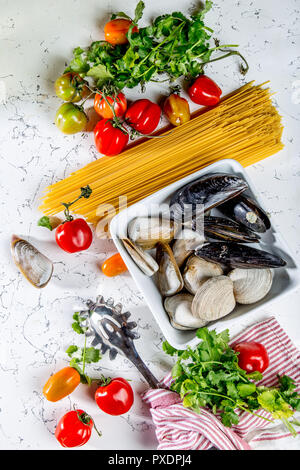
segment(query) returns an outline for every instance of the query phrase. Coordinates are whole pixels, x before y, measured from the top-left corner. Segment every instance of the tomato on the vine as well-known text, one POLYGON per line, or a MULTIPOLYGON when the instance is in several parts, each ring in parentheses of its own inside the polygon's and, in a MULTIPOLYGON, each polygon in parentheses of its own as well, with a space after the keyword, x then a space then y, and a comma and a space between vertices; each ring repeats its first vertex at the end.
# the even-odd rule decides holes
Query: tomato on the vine
MULTIPOLYGON (((109 21, 104 27, 105 39, 106 41, 113 45, 118 45, 127 44, 128 42, 127 34, 132 22, 131 20, 120 18, 109 21)), ((133 33, 138 32, 138 29, 135 25, 132 30, 133 33)))
POLYGON ((102 118, 107 119, 114 119, 114 113, 118 117, 122 117, 125 113, 127 108, 127 101, 125 95, 121 92, 114 96, 105 96, 101 93, 96 93, 94 100, 94 109, 102 118))
POLYGON ((56 228, 55 238, 58 246, 67 252, 72 253, 88 249, 92 242, 93 237, 92 230, 84 219, 80 218, 74 219, 72 215, 70 215, 69 208, 81 198, 89 198, 93 190, 87 185, 86 187, 82 187, 80 196, 73 201, 68 203, 61 203, 65 208, 64 212, 66 220, 56 228))
POLYGON ((252 372, 257 371, 262 373, 269 365, 269 359, 268 354, 265 347, 261 343, 255 342, 242 342, 233 346, 234 350, 239 353, 238 358, 238 363, 240 367, 248 373, 252 372))
POLYGON ((71 72, 67 72, 58 78, 55 82, 55 89, 56 95, 64 101, 69 102, 77 102, 84 98, 88 95, 89 91, 88 86, 87 88, 86 83, 78 74, 71 72))
POLYGON ((178 126, 190 120, 190 109, 187 100, 176 93, 172 93, 164 102, 163 110, 167 118, 173 126, 178 126))
POLYGON ((132 406, 134 400, 134 396, 132 388, 129 383, 125 379, 121 378, 115 378, 110 380, 108 384, 105 383, 98 388, 95 393, 95 399, 97 404, 101 410, 108 414, 113 415, 120 415, 125 413, 129 411, 132 406))
POLYGON ((83 131, 87 124, 87 117, 82 108, 72 103, 67 102, 61 105, 58 110, 55 117, 55 123, 60 131, 66 134, 72 134, 83 131))
POLYGON ((54 374, 50 377, 44 386, 43 391, 44 396, 48 401, 55 402, 65 397, 73 392, 80 382, 80 375, 77 370, 71 367, 65 367, 54 374))
POLYGON ((57 227, 56 231, 55 236, 56 241, 60 248, 69 253, 72 253, 85 250, 89 248, 92 242, 93 237, 91 229, 85 220, 81 218, 77 218, 70 221, 67 221, 57 227))
POLYGON ((101 269, 104 274, 109 277, 113 277, 118 275, 128 270, 128 269, 121 256, 118 252, 116 254, 107 259, 103 264, 101 269))
POLYGON ((147 99, 141 99, 134 102, 128 109, 126 113, 125 118, 129 125, 133 128, 140 133, 145 135, 150 134, 155 130, 159 123, 161 115, 161 110, 160 106, 154 103, 147 99))
POLYGON ((196 103, 205 106, 214 106, 220 101, 220 97, 222 93, 222 91, 216 83, 211 79, 205 75, 200 75, 188 89, 188 93, 191 100, 196 103))
MULTIPOLYGON (((83 445, 87 443, 90 438, 93 427, 95 426, 92 418, 86 413, 83 410, 79 409, 78 410, 70 411, 65 414, 59 421, 55 431, 55 436, 59 443, 64 447, 70 448, 74 447, 78 447, 83 445)), ((102 434, 95 428, 95 429, 99 436, 102 434)))
POLYGON ((103 119, 97 123, 94 129, 94 133, 95 143, 97 150, 101 153, 105 155, 112 156, 121 153, 124 148, 128 142, 129 138, 128 134, 125 130, 121 130, 120 127, 114 126, 114 122, 107 119, 103 119))

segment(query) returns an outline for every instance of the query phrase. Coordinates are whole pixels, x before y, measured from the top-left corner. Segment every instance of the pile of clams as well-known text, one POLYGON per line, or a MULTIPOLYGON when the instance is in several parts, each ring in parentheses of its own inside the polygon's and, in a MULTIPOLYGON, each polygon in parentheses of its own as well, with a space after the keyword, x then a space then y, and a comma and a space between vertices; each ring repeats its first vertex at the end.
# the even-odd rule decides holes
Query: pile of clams
POLYGON ((260 242, 260 235, 271 228, 269 217, 252 197, 243 193, 249 188, 244 179, 236 175, 220 173, 213 173, 202 177, 182 187, 170 198, 170 218, 162 217, 135 217, 128 225, 128 238, 123 239, 123 244, 135 262, 146 275, 154 276, 163 299, 164 307, 174 328, 182 330, 190 330, 198 328, 227 315, 235 308, 236 304, 253 304, 267 295, 271 288, 273 279, 273 269, 285 266, 286 262, 275 254, 248 245, 260 242), (210 214, 216 207, 222 216, 210 214))

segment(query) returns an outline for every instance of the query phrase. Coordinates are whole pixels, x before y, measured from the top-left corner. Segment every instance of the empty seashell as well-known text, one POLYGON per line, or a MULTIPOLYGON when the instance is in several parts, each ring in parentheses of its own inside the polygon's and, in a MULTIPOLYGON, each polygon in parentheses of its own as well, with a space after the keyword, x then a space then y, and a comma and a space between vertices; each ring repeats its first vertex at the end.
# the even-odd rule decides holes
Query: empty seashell
POLYGON ((51 278, 53 271, 53 263, 44 255, 31 244, 27 241, 13 235, 11 242, 11 250, 14 261, 19 270, 34 287, 39 288, 45 287, 51 278))
POLYGON ((191 294, 184 293, 180 293, 173 296, 166 298, 164 302, 164 306, 170 318, 170 322, 174 328, 182 330, 190 330, 198 328, 207 324, 200 319, 193 316, 192 313, 191 308, 193 297, 191 294))
POLYGON ((183 287, 183 280, 179 269, 176 262, 172 251, 169 245, 165 243, 159 242, 157 244, 156 259, 159 265, 158 275, 158 283, 160 291, 163 296, 171 296, 179 292, 183 287))
POLYGON ((199 233, 187 228, 185 228, 176 235, 176 239, 173 244, 172 249, 177 264, 180 268, 188 256, 197 248, 201 247, 205 240, 204 236, 199 233))
POLYGON ((273 279, 273 274, 271 269, 244 269, 236 268, 228 274, 229 278, 233 281, 233 288, 236 301, 241 304, 251 304, 256 302, 260 300, 267 295, 271 288, 273 279))
POLYGON ((209 322, 216 320, 225 316, 233 310, 236 304, 233 289, 233 283, 229 277, 225 276, 216 276, 205 281, 199 288, 196 293, 192 303, 192 314, 196 317, 204 321, 209 322))
POLYGON ((150 254, 145 252, 131 241, 132 240, 126 239, 122 239, 124 246, 130 255, 133 260, 146 276, 152 276, 157 270, 158 272, 159 267, 154 258, 150 254))
POLYGON ((195 294, 198 289, 202 283, 211 277, 223 275, 223 270, 221 266, 215 263, 204 260, 193 254, 187 261, 186 266, 183 273, 183 278, 185 287, 190 293, 195 294))
POLYGON ((128 235, 131 240, 144 249, 150 249, 154 248, 157 242, 160 241, 168 243, 174 238, 175 230, 175 223, 171 220, 158 217, 135 217, 128 225, 128 235))

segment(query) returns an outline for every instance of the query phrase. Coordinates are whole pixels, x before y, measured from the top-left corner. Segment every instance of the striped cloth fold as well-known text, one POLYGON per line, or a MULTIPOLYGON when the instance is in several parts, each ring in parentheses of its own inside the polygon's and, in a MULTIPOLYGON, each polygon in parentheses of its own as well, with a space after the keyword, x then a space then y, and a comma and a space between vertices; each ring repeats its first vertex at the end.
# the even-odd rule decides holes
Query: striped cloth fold
MULTIPOLYGON (((169 373, 162 382, 162 386, 168 388, 151 389, 144 394, 143 399, 149 405, 159 444, 157 449, 164 450, 168 449, 179 450, 206 450, 213 447, 223 450, 250 450, 251 448, 248 442, 278 440, 290 435, 282 426, 278 426, 278 422, 271 424, 267 421, 246 412, 237 411, 240 416, 239 423, 231 428, 225 427, 221 422, 218 416, 205 409, 198 414, 189 409, 184 407, 178 394, 168 389, 172 381, 172 377, 169 373)), ((258 385, 275 386, 278 382, 277 374, 282 375, 286 374, 295 380, 298 394, 300 390, 300 353, 273 316, 266 320, 252 325, 232 340, 231 346, 238 342, 245 341, 254 341, 262 343, 266 347, 270 361, 270 365, 258 385)), ((270 419, 271 415, 263 410, 259 410, 259 414, 270 419)))

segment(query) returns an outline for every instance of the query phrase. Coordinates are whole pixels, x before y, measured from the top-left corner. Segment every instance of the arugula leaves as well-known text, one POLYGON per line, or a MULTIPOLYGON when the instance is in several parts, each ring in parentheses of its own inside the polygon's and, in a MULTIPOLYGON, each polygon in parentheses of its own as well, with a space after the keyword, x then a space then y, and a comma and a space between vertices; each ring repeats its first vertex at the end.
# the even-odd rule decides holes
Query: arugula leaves
MULTIPOLYGON (((258 372, 248 374, 238 366, 238 354, 229 345, 229 331, 225 330, 219 333, 214 330, 209 331, 206 327, 197 330, 197 337, 202 340, 195 349, 177 350, 167 342, 163 342, 163 349, 167 354, 178 357, 172 371, 173 381, 170 387, 173 391, 179 393, 183 401, 183 405, 190 408, 199 413, 202 407, 209 407, 214 414, 219 413, 223 424, 229 427, 239 422, 238 409, 251 413, 262 408, 270 412, 273 419, 281 419, 293 435, 297 435, 289 419, 294 414, 294 410, 300 411, 300 397, 295 391, 296 386, 293 379, 285 375, 279 378, 279 388, 271 388, 258 386, 253 382, 262 380, 262 374, 258 372)), ((297 420, 292 423, 297 425, 297 420)), ((261 416, 262 419, 270 420, 261 416)))
MULTIPOLYGON (((140 28, 138 32, 132 31, 142 16, 145 5, 141 0, 136 6, 134 18, 127 34, 129 44, 113 46, 104 41, 95 41, 86 49, 78 47, 73 51, 73 58, 65 72, 72 71, 78 73, 82 76, 89 76, 93 78, 97 89, 105 85, 120 90, 125 87, 132 88, 139 85, 143 88, 145 83, 153 80, 158 82, 161 75, 166 75, 168 81, 172 82, 180 77, 187 79, 195 78, 202 73, 206 64, 210 62, 212 53, 218 50, 227 53, 223 56, 217 57, 213 61, 232 55, 241 55, 235 50, 223 49, 230 46, 220 46, 217 42, 214 48, 209 45, 213 31, 204 24, 204 16, 211 8, 212 2, 206 1, 204 8, 198 10, 188 18, 180 12, 176 12, 159 16, 148 26, 140 28)), ((126 13, 120 12, 112 15, 112 20, 118 17, 131 19, 126 13)))

